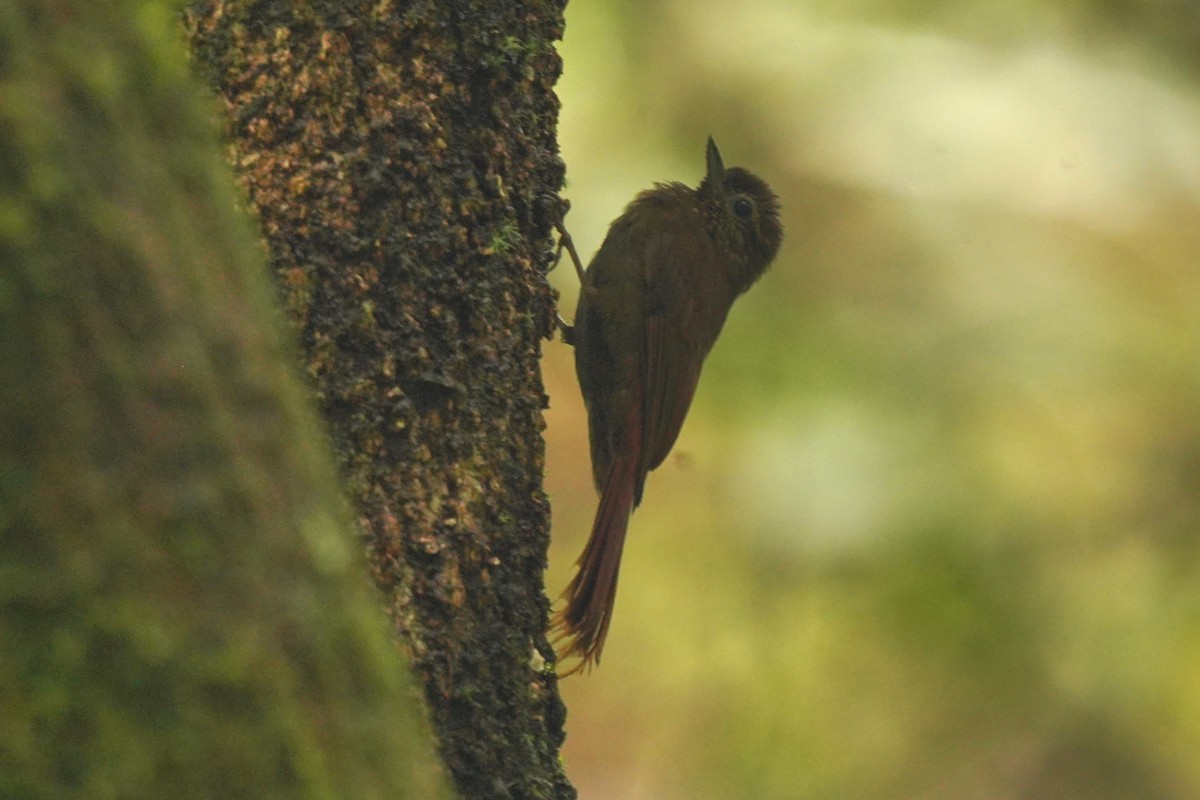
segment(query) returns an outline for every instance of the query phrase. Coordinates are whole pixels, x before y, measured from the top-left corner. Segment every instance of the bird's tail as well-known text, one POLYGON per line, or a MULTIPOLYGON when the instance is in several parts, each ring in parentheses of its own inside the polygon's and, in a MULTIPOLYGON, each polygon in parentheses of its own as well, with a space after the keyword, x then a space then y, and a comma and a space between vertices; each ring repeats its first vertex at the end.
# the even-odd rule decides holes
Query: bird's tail
POLYGON ((634 504, 635 478, 632 459, 617 459, 612 465, 602 487, 600 502, 588 542, 578 562, 578 569, 563 594, 568 603, 554 618, 553 626, 558 632, 556 642, 565 640, 566 644, 559 654, 560 661, 579 656, 580 662, 564 674, 572 674, 589 669, 599 661, 612 615, 623 546, 629 520, 634 504))

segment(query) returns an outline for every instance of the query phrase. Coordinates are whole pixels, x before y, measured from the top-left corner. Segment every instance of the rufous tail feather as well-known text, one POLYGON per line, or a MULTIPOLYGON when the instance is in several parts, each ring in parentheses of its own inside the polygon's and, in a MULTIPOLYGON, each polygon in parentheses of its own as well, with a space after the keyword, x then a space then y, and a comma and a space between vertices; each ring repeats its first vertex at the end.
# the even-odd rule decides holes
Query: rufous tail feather
POLYGON ((610 468, 602 489, 600 502, 589 540, 578 562, 578 569, 563 594, 568 604, 554 617, 553 626, 558 632, 555 642, 567 641, 559 654, 560 662, 578 656, 581 662, 563 674, 572 674, 586 670, 599 663, 606 636, 612 616, 623 545, 634 502, 634 466, 618 458, 610 468))

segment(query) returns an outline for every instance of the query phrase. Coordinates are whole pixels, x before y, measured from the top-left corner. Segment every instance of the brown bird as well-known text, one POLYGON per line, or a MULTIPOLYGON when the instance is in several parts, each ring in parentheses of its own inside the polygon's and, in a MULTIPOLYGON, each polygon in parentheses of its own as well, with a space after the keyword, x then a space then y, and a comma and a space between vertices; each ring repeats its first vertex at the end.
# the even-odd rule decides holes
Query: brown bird
POLYGON ((726 168, 711 136, 707 145, 707 175, 696 190, 674 181, 640 193, 613 224, 583 277, 574 326, 567 340, 575 345, 577 374, 588 413, 593 478, 601 498, 588 543, 578 562, 578 570, 565 591, 566 606, 553 620, 560 640, 567 640, 560 658, 580 657, 572 673, 598 664, 612 616, 622 549, 631 512, 641 502, 646 475, 662 463, 676 440, 696 389, 703 363, 721 329, 732 303, 762 275, 780 248, 782 233, 777 197, 763 180, 742 168, 726 168))

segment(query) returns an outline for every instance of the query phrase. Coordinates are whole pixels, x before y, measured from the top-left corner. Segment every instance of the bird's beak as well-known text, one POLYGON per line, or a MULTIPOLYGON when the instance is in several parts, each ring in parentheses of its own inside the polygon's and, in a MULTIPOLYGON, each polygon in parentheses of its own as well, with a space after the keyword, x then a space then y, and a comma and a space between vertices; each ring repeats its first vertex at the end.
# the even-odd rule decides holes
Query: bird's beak
POLYGON ((710 135, 707 142, 707 182, 716 187, 723 187, 724 175, 725 171, 721 155, 717 146, 711 135, 710 135))

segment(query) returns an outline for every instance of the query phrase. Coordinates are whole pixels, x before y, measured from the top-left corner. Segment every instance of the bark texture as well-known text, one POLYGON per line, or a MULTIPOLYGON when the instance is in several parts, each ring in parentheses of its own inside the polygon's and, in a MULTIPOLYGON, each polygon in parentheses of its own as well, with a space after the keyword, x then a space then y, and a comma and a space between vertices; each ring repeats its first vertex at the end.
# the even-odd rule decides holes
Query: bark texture
POLYGON ((0 5, 0 476, 0 796, 6 798, 423 798, 439 796, 439 777, 419 703, 361 562, 324 439, 311 412, 257 240, 237 204, 211 116, 213 106, 190 76, 174 6, 149 2, 74 3, 22 0, 0 5))
POLYGON ((196 60, 226 103, 233 160, 268 243, 277 282, 302 338, 307 368, 337 451, 347 490, 366 540, 376 580, 422 679, 441 752, 464 797, 573 798, 558 761, 564 714, 545 636, 549 605, 542 589, 550 511, 542 487, 544 393, 539 370, 540 345, 554 329, 554 296, 545 281, 563 171, 555 138, 558 104, 552 89, 561 67, 552 43, 562 34, 562 2, 455 1, 311 3, 230 1, 193 3, 186 18, 196 60))

